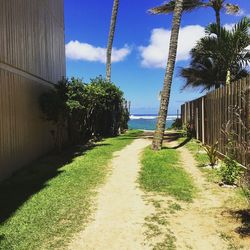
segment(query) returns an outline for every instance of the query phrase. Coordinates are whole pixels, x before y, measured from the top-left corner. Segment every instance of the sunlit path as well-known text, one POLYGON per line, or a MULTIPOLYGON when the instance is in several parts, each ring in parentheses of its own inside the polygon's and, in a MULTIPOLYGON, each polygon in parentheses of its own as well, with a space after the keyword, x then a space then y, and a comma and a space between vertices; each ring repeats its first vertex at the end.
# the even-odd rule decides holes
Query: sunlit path
POLYGON ((139 160, 141 151, 150 144, 150 141, 143 139, 137 139, 130 145, 115 155, 115 157, 112 162, 113 171, 109 179, 100 192, 97 206, 97 210, 92 223, 82 232, 78 235, 76 237, 68 249, 76 250, 79 249, 101 249, 99 250, 107 249, 111 250, 112 249, 149 249, 143 244, 144 240, 143 231, 144 218, 151 213, 150 207, 145 204, 142 198, 143 192, 138 188, 137 179, 140 168, 139 160))

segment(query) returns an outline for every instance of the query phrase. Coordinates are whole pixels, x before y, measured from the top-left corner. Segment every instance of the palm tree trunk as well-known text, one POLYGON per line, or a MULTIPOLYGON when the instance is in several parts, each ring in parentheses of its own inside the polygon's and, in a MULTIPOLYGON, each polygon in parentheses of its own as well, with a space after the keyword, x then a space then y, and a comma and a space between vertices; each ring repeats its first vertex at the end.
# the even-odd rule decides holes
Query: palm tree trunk
POLYGON ((216 18, 217 30, 219 33, 221 25, 220 11, 221 10, 217 10, 215 11, 216 13, 216 18))
POLYGON ((169 50, 168 61, 165 75, 164 80, 163 91, 162 89, 161 96, 160 109, 158 115, 157 125, 152 145, 152 149, 155 150, 160 150, 162 147, 163 140, 166 123, 166 121, 170 96, 172 82, 175 64, 177 51, 179 33, 182 13, 183 9, 183 0, 176 0, 176 2, 172 24, 172 28, 171 35, 169 50))
POLYGON ((119 0, 114 0, 112 14, 111 19, 110 30, 109 34, 107 50, 106 59, 106 79, 109 81, 111 81, 111 65, 112 49, 113 45, 114 37, 116 26, 116 22, 118 13, 119 5, 119 0))

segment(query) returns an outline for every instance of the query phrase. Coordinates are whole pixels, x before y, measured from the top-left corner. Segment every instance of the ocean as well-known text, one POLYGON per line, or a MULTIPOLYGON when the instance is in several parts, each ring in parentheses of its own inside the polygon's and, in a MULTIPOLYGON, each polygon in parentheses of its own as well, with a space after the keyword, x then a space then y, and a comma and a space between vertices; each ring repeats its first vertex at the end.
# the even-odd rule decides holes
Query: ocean
MULTIPOLYGON (((133 114, 130 116, 130 120, 128 124, 130 129, 134 129, 151 130, 155 130, 156 126, 157 119, 157 115, 153 114, 133 114)), ((171 126, 176 118, 177 118, 177 115, 169 115, 167 118, 166 128, 171 128, 171 126)))

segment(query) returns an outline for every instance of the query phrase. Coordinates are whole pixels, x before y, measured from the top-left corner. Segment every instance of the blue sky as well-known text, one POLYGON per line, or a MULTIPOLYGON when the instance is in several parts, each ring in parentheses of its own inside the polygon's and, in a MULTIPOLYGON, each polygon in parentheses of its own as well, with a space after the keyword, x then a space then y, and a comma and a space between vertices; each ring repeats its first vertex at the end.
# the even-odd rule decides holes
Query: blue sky
MULTIPOLYGON (((120 0, 120 6, 117 23, 117 27, 114 44, 115 48, 112 67, 112 81, 123 90, 127 99, 131 101, 132 105, 132 113, 148 114, 157 113, 159 104, 158 96, 162 87, 167 57, 168 42, 171 26, 172 15, 166 15, 154 16, 147 14, 147 10, 152 7, 161 4, 163 1, 154 1, 140 0, 130 1, 120 0)), ((73 76, 83 78, 87 83, 90 79, 100 75, 105 76, 105 50, 107 43, 113 0, 107 0, 103 1, 97 0, 65 0, 65 34, 67 57, 67 77, 73 76)), ((182 21, 182 25, 176 69, 171 95, 169 114, 175 114, 180 105, 186 101, 193 99, 201 95, 199 90, 191 89, 180 91, 185 81, 178 76, 179 68, 188 65, 188 51, 204 33, 204 27, 215 20, 215 15, 212 9, 204 9, 190 13, 184 14, 182 21)), ((229 2, 239 4, 242 8, 242 15, 249 15, 250 11, 250 7, 249 0, 232 0, 229 2)), ((222 13, 222 23, 229 25, 238 21, 242 16, 233 16, 222 13)))

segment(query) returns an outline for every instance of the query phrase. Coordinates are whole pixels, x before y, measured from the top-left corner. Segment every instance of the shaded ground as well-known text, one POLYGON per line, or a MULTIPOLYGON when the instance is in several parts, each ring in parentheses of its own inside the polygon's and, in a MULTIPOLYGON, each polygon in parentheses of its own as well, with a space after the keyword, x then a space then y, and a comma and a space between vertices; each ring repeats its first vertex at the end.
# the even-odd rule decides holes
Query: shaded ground
POLYGON ((13 174, 13 176, 4 181, 0 185, 0 200, 5 202, 0 202, 0 223, 4 222, 20 207, 33 195, 39 192, 47 186, 47 182, 51 179, 55 178, 59 175, 63 173, 64 170, 60 169, 65 165, 71 163, 73 159, 80 155, 85 154, 88 150, 93 149, 94 146, 84 147, 75 147, 74 149, 66 150, 61 154, 51 154, 20 170, 13 174))

